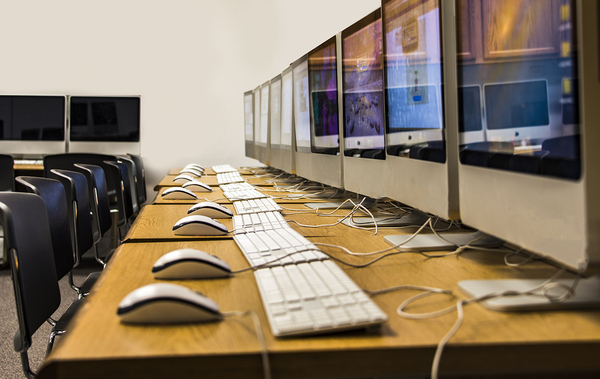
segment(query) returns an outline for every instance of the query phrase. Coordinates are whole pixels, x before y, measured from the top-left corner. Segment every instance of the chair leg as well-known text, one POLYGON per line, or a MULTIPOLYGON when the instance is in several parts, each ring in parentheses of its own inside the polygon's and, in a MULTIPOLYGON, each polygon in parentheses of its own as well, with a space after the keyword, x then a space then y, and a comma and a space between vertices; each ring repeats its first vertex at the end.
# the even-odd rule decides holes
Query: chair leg
POLYGON ((94 244, 95 253, 95 257, 96 261, 102 265, 104 269, 106 266, 106 262, 101 259, 99 255, 99 251, 98 244, 99 243, 94 244))
POLYGON ((80 298, 81 298, 81 289, 74 284, 73 273, 71 269, 68 274, 68 281, 71 288, 77 293, 79 299, 80 298))
POLYGON ((35 379, 36 377, 35 373, 31 370, 29 362, 28 355, 26 351, 20 353, 21 361, 22 365, 22 369, 25 376, 30 379, 35 379))
POLYGON ((46 358, 48 357, 52 350, 55 338, 57 335, 61 335, 65 333, 65 331, 63 330, 56 331, 54 330, 50 333, 49 340, 47 346, 46 354, 46 358))

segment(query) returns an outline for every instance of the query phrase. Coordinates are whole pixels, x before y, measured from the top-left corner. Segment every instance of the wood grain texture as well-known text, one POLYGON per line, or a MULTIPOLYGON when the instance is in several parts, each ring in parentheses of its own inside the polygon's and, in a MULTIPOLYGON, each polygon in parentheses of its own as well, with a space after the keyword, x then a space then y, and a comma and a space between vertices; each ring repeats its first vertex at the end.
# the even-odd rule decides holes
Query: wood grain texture
MULTIPOLYGON (((173 180, 178 174, 173 175, 169 174, 165 176, 155 185, 154 190, 157 191, 161 188, 166 187, 170 187, 181 186, 181 184, 174 183, 173 180)), ((257 186, 272 186, 273 184, 269 182, 262 178, 257 178, 252 175, 242 175, 250 184, 257 186)), ((200 178, 195 178, 199 181, 208 185, 212 187, 218 187, 219 185, 218 181, 216 176, 203 176, 200 178)))
MULTIPOLYGON (((178 175, 179 173, 183 168, 184 167, 179 167, 177 168, 173 168, 169 169, 168 174, 171 175, 178 175)), ((204 174, 209 176, 213 176, 217 173, 210 167, 205 167, 204 174)), ((243 175, 251 175, 253 174, 250 170, 246 169, 237 168, 239 173, 243 175)), ((257 170, 262 168, 256 167, 257 170)))

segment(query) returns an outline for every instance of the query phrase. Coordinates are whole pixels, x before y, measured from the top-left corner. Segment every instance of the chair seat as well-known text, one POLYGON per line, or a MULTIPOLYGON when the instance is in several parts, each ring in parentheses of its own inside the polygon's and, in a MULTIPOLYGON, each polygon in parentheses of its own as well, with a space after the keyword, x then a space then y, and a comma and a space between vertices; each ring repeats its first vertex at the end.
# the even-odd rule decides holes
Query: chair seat
POLYGON ((67 328, 70 322, 76 313, 80 308, 84 301, 83 299, 76 299, 72 303, 56 322, 56 325, 52 328, 52 332, 64 332, 67 328))
POLYGON ((97 281, 101 273, 101 271, 97 271, 99 272, 94 272, 89 274, 82 285, 80 287, 80 291, 83 296, 87 296, 90 292, 97 281))

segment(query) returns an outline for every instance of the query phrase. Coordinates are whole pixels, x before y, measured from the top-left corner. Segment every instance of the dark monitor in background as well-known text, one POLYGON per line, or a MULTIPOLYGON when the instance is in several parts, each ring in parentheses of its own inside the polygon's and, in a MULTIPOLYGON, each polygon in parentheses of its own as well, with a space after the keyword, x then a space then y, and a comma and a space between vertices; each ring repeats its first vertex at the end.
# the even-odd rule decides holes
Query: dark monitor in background
POLYGON ((400 0, 384 0, 382 4, 382 26, 384 37, 385 103, 386 109, 386 174, 385 195, 422 211, 447 219, 459 219, 456 161, 457 148, 448 144, 449 139, 456 138, 457 131, 449 128, 456 113, 445 112, 444 102, 448 100, 444 94, 450 91, 455 102, 457 90, 451 65, 447 65, 442 59, 445 54, 455 55, 454 43, 448 43, 449 36, 442 32, 442 26, 453 25, 454 21, 450 2, 441 2, 437 0, 425 0, 417 3, 400 0), (444 7, 450 7, 449 14, 444 14, 444 7))
POLYGON ((19 157, 41 158, 45 154, 65 153, 66 127, 66 113, 67 105, 66 96, 62 95, 0 95, 0 151, 5 154, 9 154, 19 157))
MULTIPOLYGON (((259 111, 259 121, 258 128, 255 128, 255 158, 264 164, 269 164, 269 133, 270 121, 269 104, 270 106, 269 97, 270 93, 269 92, 269 81, 267 81, 257 89, 260 94, 259 111)), ((255 104, 255 109, 257 108, 255 104)))
POLYGON ((68 152, 82 152, 99 153, 112 155, 129 153, 136 154, 141 154, 140 138, 141 126, 141 96, 69 96, 69 129, 68 152))
POLYGON ((245 147, 245 156, 249 158, 254 158, 254 139, 253 116, 253 91, 248 91, 244 93, 244 125, 245 147))
POLYGON ((345 189, 364 195, 377 198, 385 194, 383 173, 385 162, 385 119, 383 81, 383 40, 380 8, 342 31, 342 65, 343 113, 344 185, 345 189))
MULTIPOLYGON (((471 34, 464 31, 480 28, 483 51, 472 57, 460 57, 458 61, 458 85, 463 88, 483 88, 484 130, 483 139, 475 141, 465 136, 469 132, 465 123, 459 143, 460 151, 459 180, 461 217, 464 223, 554 261, 560 265, 582 273, 593 271, 600 263, 600 234, 596 233, 600 220, 600 164, 600 152, 597 146, 600 141, 600 122, 599 39, 598 30, 599 4, 595 1, 562 1, 552 2, 526 3, 506 0, 501 7, 495 2, 457 3, 456 18, 468 22, 458 25, 455 35, 459 46, 465 46, 471 34), (505 29, 511 33, 494 33, 505 29), (493 30, 484 26, 494 24, 493 30)), ((575 290, 575 295, 563 302, 554 302, 543 296, 510 296, 486 302, 487 306, 499 309, 547 307, 596 306, 600 296, 597 289, 588 290, 588 280, 582 280, 575 290), (586 293, 592 297, 582 299, 586 293)), ((489 292, 514 288, 504 282, 461 282, 461 289, 476 296, 489 292)), ((469 119, 472 109, 465 109, 464 94, 461 120, 469 119)), ((520 289, 531 288, 540 282, 519 281, 520 289)), ((562 283, 570 287, 572 279, 562 283)))
POLYGON ((336 35, 323 43, 298 60, 293 65, 293 77, 294 119, 296 143, 295 165, 297 175, 308 179, 313 180, 338 188, 343 188, 342 169, 339 140, 339 119, 340 115, 337 85, 340 59, 338 59, 337 42, 340 36, 336 35))

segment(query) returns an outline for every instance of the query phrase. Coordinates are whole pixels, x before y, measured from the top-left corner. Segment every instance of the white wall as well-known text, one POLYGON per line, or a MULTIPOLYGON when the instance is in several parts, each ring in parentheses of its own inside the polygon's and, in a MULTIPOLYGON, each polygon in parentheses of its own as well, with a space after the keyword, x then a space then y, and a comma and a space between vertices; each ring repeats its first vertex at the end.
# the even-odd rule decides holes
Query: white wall
POLYGON ((112 0, 92 1, 70 0, 5 1, 0 31, 1 68, 0 73, 0 93, 23 94, 142 95, 142 151, 150 187, 160 180, 170 168, 194 162, 207 166, 223 163, 235 165, 258 165, 257 161, 244 157, 243 116, 243 92, 252 89, 273 77, 306 52, 380 6, 380 0, 112 0))

